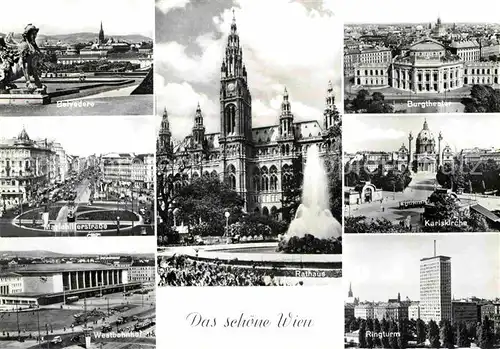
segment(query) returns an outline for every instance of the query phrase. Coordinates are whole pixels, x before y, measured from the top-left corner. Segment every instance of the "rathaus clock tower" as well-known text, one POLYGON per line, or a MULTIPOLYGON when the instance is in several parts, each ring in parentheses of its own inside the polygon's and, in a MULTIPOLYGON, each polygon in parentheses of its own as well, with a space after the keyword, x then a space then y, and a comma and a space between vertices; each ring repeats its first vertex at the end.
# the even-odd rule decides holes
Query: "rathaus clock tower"
POLYGON ((248 202, 248 162, 252 155, 252 140, 251 97, 247 82, 247 72, 242 58, 243 54, 240 44, 233 9, 233 19, 221 68, 220 103, 220 109, 221 131, 219 140, 222 158, 221 164, 226 182, 248 202))

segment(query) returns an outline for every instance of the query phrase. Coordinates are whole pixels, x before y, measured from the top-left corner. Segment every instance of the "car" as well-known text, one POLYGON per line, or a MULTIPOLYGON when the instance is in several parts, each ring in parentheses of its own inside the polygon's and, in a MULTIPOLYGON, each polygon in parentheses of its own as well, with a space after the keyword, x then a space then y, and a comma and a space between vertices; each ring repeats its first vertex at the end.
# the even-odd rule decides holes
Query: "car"
POLYGON ((57 344, 62 343, 62 339, 61 336, 55 336, 51 341, 52 344, 57 344))
POLYGON ((102 235, 99 233, 89 233, 88 232, 87 237, 98 237, 102 235))
POLYGON ((109 325, 104 325, 102 328, 101 332, 103 333, 107 333, 112 331, 112 327, 109 325))

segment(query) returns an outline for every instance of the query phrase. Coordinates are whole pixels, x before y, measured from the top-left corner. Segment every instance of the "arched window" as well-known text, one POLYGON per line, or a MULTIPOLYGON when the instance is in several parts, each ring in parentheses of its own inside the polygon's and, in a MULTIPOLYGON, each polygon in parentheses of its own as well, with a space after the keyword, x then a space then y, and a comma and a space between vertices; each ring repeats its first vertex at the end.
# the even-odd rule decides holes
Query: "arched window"
POLYGON ((259 191, 260 189, 260 172, 258 167, 255 167, 253 173, 253 179, 252 177, 253 183, 253 187, 255 191, 259 191))
POLYGON ((233 165, 229 165, 227 168, 227 183, 232 190, 236 190, 236 170, 234 166, 233 165))
POLYGON ((264 216, 269 216, 269 211, 267 207, 263 207, 262 212, 264 216))
POLYGON ((269 172, 267 168, 267 167, 263 166, 261 170, 261 190, 266 191, 270 190, 269 189, 269 172))
POLYGON ((194 174, 193 172, 192 179, 193 180, 195 180, 199 178, 200 177, 198 173, 196 171, 194 174))
POLYGON ((278 219, 278 211, 276 207, 277 206, 273 206, 271 209, 271 217, 276 220, 278 219))
POLYGON ((235 130, 236 109, 236 108, 234 104, 229 104, 231 105, 226 106, 224 114, 225 128, 225 135, 232 134, 236 131, 235 130))
POLYGON ((273 165, 270 169, 270 190, 273 191, 277 191, 278 189, 278 183, 277 168, 273 165))
POLYGON ((203 175, 203 177, 207 178, 211 176, 210 175, 208 171, 205 171, 203 175))

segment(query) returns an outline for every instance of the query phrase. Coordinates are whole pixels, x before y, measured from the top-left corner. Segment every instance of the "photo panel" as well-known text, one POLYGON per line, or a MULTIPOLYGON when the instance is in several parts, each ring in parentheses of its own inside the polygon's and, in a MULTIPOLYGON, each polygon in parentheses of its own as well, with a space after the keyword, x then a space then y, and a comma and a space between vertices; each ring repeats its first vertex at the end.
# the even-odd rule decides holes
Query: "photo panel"
POLYGON ((156 341, 156 317, 154 236, 147 237, 61 238, 0 238, 0 341, 2 348, 57 348, 81 347, 86 348, 141 348, 145 347, 154 348, 156 341))
POLYGON ((357 0, 343 3, 345 9, 344 26, 344 97, 345 113, 492 113, 499 112, 500 44, 496 34, 500 27, 498 19, 491 13, 481 11, 479 7, 491 5, 486 1, 478 1, 475 8, 456 7, 448 0, 438 2, 427 0, 420 2, 418 7, 411 10, 394 0, 384 0, 367 4, 363 1, 357 0))
POLYGON ((344 255, 344 291, 347 296, 345 303, 345 347, 374 348, 425 348, 452 347, 460 348, 497 346, 500 332, 500 295, 498 286, 500 275, 500 236, 496 234, 443 234, 399 235, 346 236, 347 246, 344 255))
POLYGON ((84 3, 78 0, 52 0, 47 3, 28 0, 22 0, 16 3, 17 10, 10 11, 0 26, 0 116, 27 116, 152 115, 154 111, 153 88, 153 56, 154 0, 89 0, 84 3))
POLYGON ((473 118, 466 114, 420 115, 397 116, 356 114, 346 119, 344 127, 344 195, 345 233, 470 232, 500 232, 499 160, 500 156, 498 139, 496 131, 500 125, 497 113, 477 115, 473 118))
POLYGON ((154 184, 155 176, 154 147, 155 131, 154 118, 150 116, 98 117, 60 117, 38 118, 28 117, 0 118, 1 136, 0 147, 0 237, 38 237, 85 236, 89 237, 112 236, 154 236, 154 184))
POLYGON ((341 65, 340 61, 341 23, 331 3, 313 2, 286 2, 225 1, 221 2, 194 2, 175 7, 167 2, 156 2, 156 44, 160 53, 156 58, 158 133, 157 151, 158 269, 160 286, 231 286, 328 284, 341 276, 342 254, 341 137, 341 65))

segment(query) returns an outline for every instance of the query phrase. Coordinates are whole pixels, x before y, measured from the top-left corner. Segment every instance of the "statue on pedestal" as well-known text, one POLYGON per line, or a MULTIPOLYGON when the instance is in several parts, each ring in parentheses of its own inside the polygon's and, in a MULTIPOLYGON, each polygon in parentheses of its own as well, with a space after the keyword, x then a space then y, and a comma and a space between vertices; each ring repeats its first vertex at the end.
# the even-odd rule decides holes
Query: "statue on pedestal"
POLYGON ((21 77, 25 77, 27 93, 38 93, 42 94, 46 93, 46 87, 42 85, 39 76, 39 66, 41 62, 41 52, 36 43, 36 39, 39 29, 32 24, 28 24, 25 28, 20 42, 15 41, 13 37, 13 33, 9 33, 6 38, 0 38, 0 94, 11 93, 13 89, 17 89, 13 82, 21 77))

